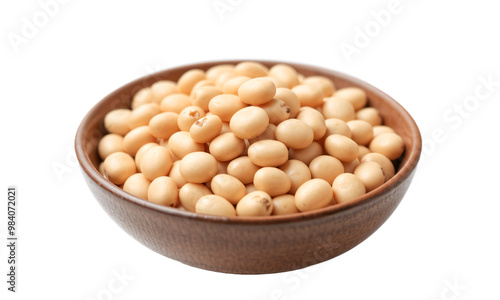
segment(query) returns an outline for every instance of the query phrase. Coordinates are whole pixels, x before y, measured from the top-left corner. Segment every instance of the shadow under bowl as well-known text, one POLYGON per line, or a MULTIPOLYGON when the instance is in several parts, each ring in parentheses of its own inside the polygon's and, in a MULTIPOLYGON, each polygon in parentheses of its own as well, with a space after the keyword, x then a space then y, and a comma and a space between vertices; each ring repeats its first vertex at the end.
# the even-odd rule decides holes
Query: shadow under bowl
MULTIPOLYGON (((246 217, 224 217, 204 215, 155 204, 129 194, 105 179, 97 170, 100 160, 97 153, 97 146, 100 139, 106 132, 103 125, 103 119, 108 112, 117 108, 129 108, 133 95, 140 89, 160 80, 177 80, 185 71, 196 68, 205 70, 217 64, 235 64, 241 61, 216 61, 195 64, 169 69, 140 78, 117 89, 96 104, 83 119, 78 129, 75 140, 75 149, 86 183, 101 206, 120 227, 145 246, 167 257, 195 267, 220 272, 244 274, 257 274, 289 271, 302 268, 328 260, 342 254, 361 243, 379 228, 395 210, 409 187, 421 152, 421 137, 417 125, 405 109, 389 96, 376 88, 360 80, 338 72, 316 67, 285 62, 306 76, 319 75, 330 78, 337 88, 352 86, 363 88, 368 96, 368 105, 378 109, 384 120, 384 124, 393 128, 404 140, 406 149, 398 165, 396 175, 378 188, 351 202, 336 205, 313 211, 291 215, 254 218, 246 217)), ((274 61, 258 61, 269 67, 280 62, 274 61)))

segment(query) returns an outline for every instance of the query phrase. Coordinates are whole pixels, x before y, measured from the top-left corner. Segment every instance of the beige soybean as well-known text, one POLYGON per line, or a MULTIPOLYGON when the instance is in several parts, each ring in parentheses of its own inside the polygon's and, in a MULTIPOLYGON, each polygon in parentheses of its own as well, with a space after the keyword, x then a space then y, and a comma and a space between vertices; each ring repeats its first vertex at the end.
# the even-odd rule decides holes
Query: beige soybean
POLYGON ((173 163, 170 171, 168 175, 168 177, 172 178, 176 184, 179 189, 183 187, 187 182, 181 174, 179 169, 180 163, 182 161, 178 160, 173 163))
POLYGON ((248 194, 252 192, 257 191, 257 190, 253 183, 249 184, 247 184, 245 185, 246 189, 246 194, 248 194))
POLYGON ((147 200, 154 203, 165 206, 176 207, 179 202, 179 198, 177 185, 175 181, 171 178, 167 176, 160 176, 153 180, 150 185, 148 189, 147 196, 147 200))
POLYGON ((333 97, 325 98, 322 108, 322 112, 325 118, 337 118, 347 122, 351 120, 355 119, 355 111, 351 103, 347 100, 343 98, 339 97, 335 93, 333 97))
POLYGON ((174 154, 172 152, 168 146, 168 141, 162 140, 160 140, 160 146, 164 147, 169 150, 172 157, 172 162, 174 162, 180 160, 180 158, 174 154))
POLYGON ((257 190, 264 191, 272 197, 288 193, 291 187, 291 181, 289 177, 285 172, 280 169, 272 167, 263 167, 255 173, 253 182, 257 190))
POLYGON ((261 140, 250 145, 248 149, 248 156, 252 162, 256 165, 263 167, 277 167, 284 164, 288 159, 288 150, 286 146, 282 143, 278 141, 272 140, 261 140))
POLYGON ((116 134, 108 134, 104 136, 103 136, 99 142, 98 145, 98 152, 101 159, 104 159, 111 154, 117 152, 124 152, 123 143, 123 136, 116 134))
POLYGON ((282 100, 289 107, 290 111, 289 117, 294 119, 297 115, 299 111, 300 107, 300 103, 299 99, 296 94, 289 89, 287 88, 279 88, 279 86, 276 90, 276 93, 274 97, 276 99, 282 100))
POLYGON ((134 94, 131 105, 131 108, 134 109, 142 105, 147 103, 151 103, 153 100, 153 95, 152 91, 150 87, 144 87, 134 94))
POLYGON ((316 157, 323 154, 324 151, 322 146, 318 143, 318 142, 314 141, 309 146, 303 149, 290 149, 290 159, 295 159, 301 161, 307 165, 316 157))
POLYGON ((366 107, 361 109, 356 112, 356 119, 363 120, 369 123, 373 126, 377 126, 382 124, 383 120, 378 111, 378 110, 372 107, 366 107))
POLYGON ((272 214, 273 206, 272 199, 270 195, 262 191, 255 191, 247 194, 240 200, 236 206, 236 214, 239 216, 248 216, 253 217, 264 216, 268 216, 272 214))
POLYGON ((251 162, 250 158, 247 156, 241 156, 230 161, 227 167, 227 174, 228 174, 234 177, 244 184, 249 184, 253 182, 254 175, 260 168, 260 167, 251 162))
POLYGON ((286 215, 290 214, 299 213, 300 212, 297 208, 295 204, 295 199, 294 195, 286 194, 282 195, 272 198, 272 202, 273 206, 272 215, 286 215))
POLYGON ((296 118, 304 122, 312 128, 314 135, 314 140, 319 140, 325 135, 326 131, 326 126, 324 117, 320 112, 313 108, 309 107, 302 107, 299 112, 296 118))
POLYGON ((177 124, 179 129, 183 131, 189 131, 192 125, 199 119, 205 116, 205 112, 200 107, 194 106, 188 106, 181 111, 178 117, 177 124))
POLYGON ((296 70, 290 66, 285 64, 276 64, 269 69, 269 76, 270 76, 277 79, 282 82, 285 83, 288 88, 292 88, 297 85, 299 84, 299 80, 298 75, 296 70))
POLYGON ((371 124, 365 121, 361 120, 352 120, 347 122, 348 127, 349 126, 351 133, 351 139, 355 141, 358 145, 362 145, 365 146, 369 144, 373 137, 373 128, 371 124))
POLYGON ((322 179, 316 178, 308 181, 301 185, 297 190, 295 194, 295 204, 298 210, 302 212, 315 210, 326 207, 332 203, 333 199, 333 195, 331 185, 326 181, 322 179))
POLYGON ((263 76, 265 77, 258 77, 260 78, 264 78, 272 81, 276 87, 277 88, 288 88, 287 84, 286 84, 282 81, 276 78, 268 76, 263 76))
POLYGON ((149 122, 149 127, 152 135, 159 139, 163 139, 168 140, 172 134, 179 131, 178 120, 179 114, 172 112, 164 112, 153 116, 149 122))
POLYGON ((134 157, 140 147, 147 143, 155 142, 158 140, 152 134, 149 126, 139 126, 128 133, 124 136, 123 143, 123 147, 126 152, 134 157))
POLYGON ((334 95, 337 97, 340 97, 350 102, 354 110, 358 110, 366 106, 367 102, 367 96, 364 90, 360 88, 356 87, 346 87, 336 91, 334 95))
POLYGON ((351 138, 352 134, 350 129, 346 122, 340 119, 336 118, 330 118, 325 120, 325 124, 327 129, 325 134, 325 138, 330 135, 334 134, 338 134, 343 135, 349 138, 351 138))
POLYGON ((386 133, 395 133, 395 132, 391 127, 383 125, 378 125, 373 127, 373 136, 375 137, 381 134, 386 133))
POLYGON ((345 136, 337 134, 334 134, 327 137, 325 141, 325 149, 328 154, 336 158, 345 163, 347 163, 357 159, 359 153, 359 149, 357 144, 351 139, 345 136))
POLYGON ((247 105, 241 101, 239 97, 235 95, 227 94, 222 94, 214 97, 209 103, 209 110, 211 113, 220 117, 223 122, 229 122, 234 114, 241 109, 246 107, 247 105))
POLYGON ((235 74, 239 75, 240 76, 247 76, 253 78, 267 76, 268 74, 268 68, 262 64, 257 62, 244 61, 246 62, 241 62, 236 65, 234 69, 235 74))
POLYGON ((238 138, 245 139, 251 139, 257 137, 265 131, 269 124, 269 117, 265 110, 259 107, 255 106, 249 106, 239 110, 234 114, 229 123, 230 129, 238 138))
POLYGON ((220 135, 212 140, 209 146, 209 152, 214 156, 216 160, 221 161, 229 161, 241 155, 246 148, 244 140, 237 137, 231 132, 227 132, 220 135))
POLYGON ((129 123, 129 119, 132 111, 128 109, 115 109, 106 114, 104 121, 104 125, 107 131, 110 133, 118 134, 123 136, 127 134, 130 130, 129 123))
POLYGON ((249 144, 252 144, 258 141, 263 140, 274 140, 276 139, 275 134, 276 128, 277 126, 273 124, 270 123, 262 133, 256 137, 248 140, 249 144))
POLYGON ((236 212, 234 206, 226 199, 220 196, 216 195, 207 195, 200 198, 197 202, 195 208, 195 212, 199 213, 211 215, 229 217, 236 216, 236 212))
POLYGON ((151 85, 152 101, 154 103, 160 104, 163 99, 167 96, 173 94, 177 92, 177 86, 175 82, 168 80, 160 80, 151 85))
POLYGON ((177 83, 177 90, 181 93, 188 95, 190 94, 192 89, 195 85, 197 83, 202 80, 206 79, 205 73, 203 70, 197 69, 191 69, 183 74, 179 79, 177 83))
POLYGON ((161 112, 160 109, 159 105, 156 103, 148 103, 143 105, 142 105, 133 110, 130 116, 129 121, 129 126, 131 130, 140 126, 148 125, 150 120, 155 116, 161 112))
POLYGON ((200 183, 185 183, 179 190, 179 200, 182 206, 188 211, 195 212, 197 203, 200 198, 207 195, 211 195, 213 193, 206 186, 200 183))
POLYGON ((372 153, 371 152, 368 147, 364 146, 358 146, 359 150, 358 158, 361 162, 361 160, 366 154, 372 153))
POLYGON ((222 92, 225 94, 229 94, 238 95, 238 91, 240 86, 245 82, 251 79, 251 77, 245 76, 237 76, 235 77, 230 79, 225 82, 222 87, 222 92))
POLYGON ((395 133, 384 133, 376 136, 370 143, 369 147, 370 151, 382 154, 391 160, 394 160, 400 157, 403 153, 405 149, 405 145, 403 140, 400 136, 395 133))
POLYGON ((277 140, 285 144, 287 147, 295 149, 303 149, 309 146, 313 142, 314 138, 314 133, 312 128, 300 119, 289 119, 282 122, 276 127, 275 134, 277 140))
POLYGON ((191 104, 197 106, 201 108, 206 112, 210 111, 209 110, 209 103, 212 98, 218 95, 222 94, 222 90, 219 88, 212 86, 205 86, 200 88, 195 91, 194 92, 191 97, 191 104))
POLYGON ((260 106, 267 114, 269 118, 269 123, 276 125, 280 124, 283 121, 289 118, 290 114, 290 109, 286 104, 284 101, 277 99, 272 99, 272 100, 260 106))
POLYGON ((293 159, 289 159, 286 163, 279 167, 279 169, 286 173, 290 179, 291 183, 290 189, 288 193, 294 195, 299 187, 304 183, 311 179, 312 177, 309 167, 306 164, 299 160, 293 159))
POLYGON ((221 65, 216 65, 214 66, 209 68, 206 72, 206 78, 207 78, 214 81, 223 73, 229 72, 233 72, 234 68, 235 68, 234 65, 230 64, 219 64, 221 65))
POLYGON ((212 80, 208 79, 204 79, 196 83, 193 87, 191 91, 190 96, 193 97, 193 96, 196 91, 197 90, 203 87, 210 86, 214 87, 215 86, 215 82, 212 80))
POLYGON ((324 96, 322 89, 318 87, 314 87, 310 85, 300 84, 295 86, 291 89, 297 96, 299 100, 301 106, 317 107, 323 104, 323 100, 324 96))
POLYGON ((356 159, 350 162, 346 163, 345 162, 343 163, 344 169, 344 173, 349 173, 353 174, 357 166, 359 166, 360 162, 360 161, 357 157, 356 159))
POLYGON ((216 115, 210 115, 199 119, 195 122, 194 122, 189 130, 190 135, 195 142, 203 144, 203 143, 207 143, 211 141, 221 133, 222 127, 222 120, 216 115))
POLYGON ((210 194, 201 197, 196 203, 195 208, 196 213, 200 213, 210 215, 230 217, 232 216, 236 216, 235 208, 228 200, 222 197, 217 195, 210 194))
POLYGON ((323 179, 331 185, 336 177, 344 172, 344 167, 341 161, 336 158, 332 156, 326 155, 322 155, 313 159, 309 165, 310 170, 313 178, 318 178, 323 179))
POLYGON ((304 74, 300 73, 298 73, 298 76, 297 74, 299 81, 299 83, 303 83, 306 77, 304 74))
POLYGON ((382 168, 379 163, 373 162, 368 162, 368 161, 360 164, 354 171, 354 175, 356 175, 363 183, 367 193, 373 190, 381 185, 385 182, 385 175, 382 168))
POLYGON ((140 166, 140 162, 144 153, 148 150, 155 146, 159 146, 159 144, 154 142, 152 142, 150 143, 144 144, 144 145, 140 147, 136 154, 134 158, 137 169, 139 172, 141 171, 140 166))
POLYGON ((151 183, 151 181, 146 178, 143 173, 137 173, 132 175, 124 182, 123 186, 123 190, 137 197, 147 200, 148 198, 148 190, 151 183))
POLYGON ((276 93, 276 87, 272 81, 268 79, 264 78, 254 78, 243 83, 238 90, 238 94, 241 100, 245 103, 251 105, 261 105, 266 103, 272 100, 276 93))
POLYGON ((335 91, 335 86, 333 82, 333 81, 326 77, 322 76, 310 76, 308 77, 307 77, 303 80, 302 84, 311 86, 312 87, 316 89, 321 89, 323 93, 324 97, 329 97, 333 95, 335 91))
POLYGON ((104 176, 105 172, 104 168, 104 164, 105 163, 101 162, 98 167, 98 171, 100 174, 104 176))
POLYGON ((226 199, 234 205, 235 205, 239 202, 241 198, 246 195, 246 188, 244 184, 236 178, 230 175, 226 174, 219 174, 212 178, 210 185, 211 185, 211 189, 215 195, 218 195, 226 199))
POLYGON ((161 146, 154 146, 144 152, 140 161, 140 168, 142 173, 151 181, 160 176, 165 176, 169 173, 172 166, 172 157, 170 153, 169 149, 161 146))
POLYGON ((216 79, 215 84, 216 87, 222 90, 223 87, 226 82, 231 79, 237 77, 237 75, 233 72, 226 72, 222 74, 216 79))
POLYGON ((180 93, 177 93, 169 95, 162 100, 160 104, 160 110, 163 112, 173 112, 178 114, 185 108, 191 105, 191 100, 189 96, 185 94, 180 93))
POLYGON ((385 181, 387 181, 395 175, 395 168, 392 162, 388 158, 381 154, 377 153, 368 153, 370 154, 366 154, 361 160, 361 163, 366 162, 374 162, 378 163, 381 167, 385 175, 385 181))
POLYGON ((116 185, 120 185, 124 183, 126 179, 136 173, 136 168, 134 160, 130 154, 123 152, 115 152, 106 157, 103 163, 104 165, 104 174, 107 179, 116 185))
POLYGON ((171 152, 176 156, 181 159, 188 154, 194 152, 200 151, 204 151, 204 145, 196 142, 192 139, 189 133, 190 132, 180 131, 175 133, 169 138, 168 142, 168 146, 171 152))
POLYGON ((205 152, 192 152, 183 157, 181 161, 179 166, 179 170, 184 179, 188 182, 195 183, 202 183, 210 181, 217 174, 218 168, 217 160, 210 154, 205 152))
POLYGON ((362 181, 358 177, 353 174, 349 173, 345 173, 338 176, 334 181, 332 187, 333 192, 335 200, 339 204, 348 202, 353 200, 365 194, 366 192, 365 187, 362 181))

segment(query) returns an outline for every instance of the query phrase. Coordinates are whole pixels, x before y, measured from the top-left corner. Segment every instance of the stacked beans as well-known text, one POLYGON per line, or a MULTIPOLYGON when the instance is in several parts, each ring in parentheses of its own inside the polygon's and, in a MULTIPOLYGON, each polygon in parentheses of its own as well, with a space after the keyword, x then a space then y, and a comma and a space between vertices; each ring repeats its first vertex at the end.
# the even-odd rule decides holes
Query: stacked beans
POLYGON ((130 109, 116 109, 105 115, 104 124, 108 132, 99 142, 98 152, 103 161, 99 167, 100 172, 109 180, 129 193, 154 203, 205 214, 225 216, 262 216, 291 214, 313 210, 350 201, 380 186, 396 173, 392 162, 402 155, 405 148, 403 140, 393 129, 383 124, 383 120, 377 109, 367 106, 367 95, 362 89, 355 87, 336 89, 331 79, 321 76, 304 76, 288 65, 278 63, 270 68, 256 62, 242 62, 236 65, 217 65, 207 70, 193 69, 184 73, 177 82, 162 80, 140 90, 134 95, 130 109))

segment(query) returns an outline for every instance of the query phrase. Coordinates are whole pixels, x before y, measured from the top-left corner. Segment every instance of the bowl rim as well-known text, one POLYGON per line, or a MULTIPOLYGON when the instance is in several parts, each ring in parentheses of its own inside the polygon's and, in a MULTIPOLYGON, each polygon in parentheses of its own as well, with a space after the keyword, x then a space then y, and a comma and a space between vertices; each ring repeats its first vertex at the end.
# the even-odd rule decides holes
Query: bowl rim
POLYGON ((168 216, 220 223, 225 223, 239 225, 252 225, 295 222, 334 214, 368 204, 379 196, 389 193, 403 182, 415 169, 421 155, 422 141, 420 132, 416 123, 409 113, 394 99, 379 89, 360 79, 344 73, 318 66, 284 61, 249 59, 238 59, 236 60, 214 60, 182 65, 166 69, 140 77, 125 84, 114 90, 99 101, 90 109, 80 123, 75 136, 75 150, 77 158, 82 169, 90 179, 110 193, 130 203, 168 216), (240 216, 226 217, 202 214, 156 204, 128 193, 103 177, 92 163, 84 148, 83 137, 93 115, 100 111, 105 104, 120 95, 122 91, 157 77, 160 73, 180 71, 198 68, 205 69, 211 66, 221 64, 236 64, 244 61, 258 62, 265 65, 286 64, 317 73, 328 74, 351 82, 355 85, 376 94, 391 104, 398 114, 408 121, 413 142, 413 147, 404 151, 410 151, 408 159, 390 180, 373 190, 349 202, 338 204, 315 210, 287 215, 274 215, 262 217, 244 217, 240 216))

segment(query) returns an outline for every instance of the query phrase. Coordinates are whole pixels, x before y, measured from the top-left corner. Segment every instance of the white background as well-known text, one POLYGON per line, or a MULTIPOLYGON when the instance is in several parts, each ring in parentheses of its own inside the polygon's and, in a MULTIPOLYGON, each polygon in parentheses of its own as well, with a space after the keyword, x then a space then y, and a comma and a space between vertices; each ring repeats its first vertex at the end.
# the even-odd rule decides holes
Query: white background
POLYGON ((387 13, 391 0, 363 1, 253 1, 247 0, 161 1, 69 1, 50 7, 50 15, 44 19, 44 10, 38 1, 3 1, 0 5, 1 135, 0 174, 1 204, 0 233, 3 246, 6 236, 6 189, 11 183, 19 188, 19 211, 18 294, 6 292, 7 247, 0 247, 0 299, 15 299, 282 299, 499 299, 500 262, 499 171, 500 52, 498 7, 494 7, 494 1, 396 1, 396 12, 387 13), (370 238, 348 253, 327 262, 295 272, 253 276, 231 275, 199 270, 158 255, 132 239, 105 214, 87 188, 74 158, 73 141, 77 126, 88 110, 112 90, 140 76, 170 67, 202 61, 233 58, 275 59, 315 65, 348 73, 375 85, 399 101, 418 122, 426 146, 414 180, 406 196, 392 217, 370 238), (483 101, 474 99, 475 91, 488 92, 481 82, 489 79, 497 83, 483 101), (347 56, 341 49, 349 43, 357 52, 347 56), (37 17, 35 32, 22 32, 37 17), (220 12, 213 4, 230 5, 230 9, 220 12), (368 31, 371 36, 362 40, 360 32, 368 31), (124 273, 125 279, 117 282, 117 273, 124 273))

